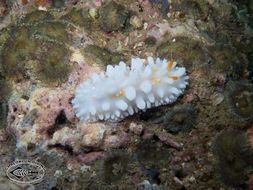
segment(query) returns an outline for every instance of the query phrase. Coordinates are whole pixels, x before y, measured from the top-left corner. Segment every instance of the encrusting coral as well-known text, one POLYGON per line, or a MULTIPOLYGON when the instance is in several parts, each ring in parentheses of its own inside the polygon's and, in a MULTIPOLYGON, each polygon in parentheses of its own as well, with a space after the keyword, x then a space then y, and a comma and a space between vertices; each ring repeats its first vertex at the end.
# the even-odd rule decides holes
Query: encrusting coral
POLYGON ((82 121, 87 121, 91 122, 99 120, 104 120, 117 121, 135 113, 139 110, 145 110, 149 108, 167 104, 174 102, 183 91, 188 83, 188 76, 186 75, 186 71, 184 67, 176 67, 176 63, 172 58, 169 62, 166 59, 162 60, 158 58, 155 61, 152 57, 148 57, 146 61, 139 58, 132 58, 131 67, 126 66, 125 62, 121 62, 114 67, 112 65, 108 65, 105 73, 97 74, 93 74, 91 78, 80 85, 76 90, 75 97, 72 102, 76 114, 80 119, 82 121))

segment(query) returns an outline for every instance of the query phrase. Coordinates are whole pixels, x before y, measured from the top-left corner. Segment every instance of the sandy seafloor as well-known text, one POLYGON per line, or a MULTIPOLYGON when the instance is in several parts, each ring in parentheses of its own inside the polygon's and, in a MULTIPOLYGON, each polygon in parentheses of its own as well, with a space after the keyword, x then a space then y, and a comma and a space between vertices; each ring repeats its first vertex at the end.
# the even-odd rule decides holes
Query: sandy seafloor
POLYGON ((253 122, 253 37, 252 32, 253 22, 253 1, 213 0, 94 0, 0 0, 0 7, 0 190, 131 190, 135 189, 156 190, 233 190, 253 189, 253 122), (91 74, 101 72, 110 64, 116 66, 122 59, 129 65, 132 57, 146 58, 148 56, 177 60, 179 66, 185 67, 190 78, 186 90, 175 103, 140 112, 119 122, 104 122, 88 123, 82 122, 75 116, 71 102, 78 84, 88 79, 91 74), (24 160, 37 161, 44 165, 46 172, 41 182, 34 184, 15 183, 7 177, 6 168, 15 161, 24 160))

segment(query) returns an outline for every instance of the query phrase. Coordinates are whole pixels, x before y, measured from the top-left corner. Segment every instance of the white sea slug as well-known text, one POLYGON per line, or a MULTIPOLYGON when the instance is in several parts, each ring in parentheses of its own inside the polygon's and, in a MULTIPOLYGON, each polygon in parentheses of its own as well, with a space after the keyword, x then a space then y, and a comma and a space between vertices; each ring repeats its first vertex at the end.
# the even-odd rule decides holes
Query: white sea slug
POLYGON ((133 58, 131 62, 131 68, 121 61, 117 66, 108 65, 106 71, 99 74, 93 74, 91 78, 79 85, 76 90, 75 97, 72 101, 73 107, 77 116, 81 121, 88 122, 92 122, 102 120, 118 121, 141 110, 144 111, 149 108, 167 104, 174 102, 180 94, 182 94, 188 83, 188 77, 186 74, 186 69, 183 67, 176 67, 176 63, 172 58, 169 62, 167 59, 162 60, 158 58, 154 61, 153 57, 148 57, 146 61, 139 58, 133 58))

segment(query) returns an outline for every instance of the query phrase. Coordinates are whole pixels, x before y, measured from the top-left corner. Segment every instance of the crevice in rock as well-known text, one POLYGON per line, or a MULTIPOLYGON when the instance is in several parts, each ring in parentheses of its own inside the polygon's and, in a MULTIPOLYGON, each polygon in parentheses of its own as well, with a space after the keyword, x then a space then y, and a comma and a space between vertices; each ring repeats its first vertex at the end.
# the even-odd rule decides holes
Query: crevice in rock
POLYGON ((55 120, 55 124, 50 128, 47 131, 47 132, 50 138, 51 137, 52 137, 55 132, 63 127, 64 125, 69 123, 69 122, 64 111, 65 110, 61 110, 59 114, 56 118, 55 120))
POLYGON ((73 147, 72 147, 69 145, 55 144, 53 145, 48 145, 49 150, 50 149, 53 148, 60 149, 66 151, 71 155, 74 155, 73 147))

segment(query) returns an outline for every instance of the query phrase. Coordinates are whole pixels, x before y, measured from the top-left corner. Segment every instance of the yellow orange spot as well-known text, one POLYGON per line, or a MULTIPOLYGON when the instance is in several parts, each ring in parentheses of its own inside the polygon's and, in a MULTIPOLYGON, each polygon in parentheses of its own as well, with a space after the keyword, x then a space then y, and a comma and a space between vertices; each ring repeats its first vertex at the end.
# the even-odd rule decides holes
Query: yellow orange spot
POLYGON ((168 71, 171 71, 174 61, 174 60, 175 59, 171 58, 169 63, 168 66, 168 71))
POLYGON ((143 61, 144 66, 145 65, 149 62, 145 59, 143 61))
POLYGON ((153 84, 156 84, 160 82, 160 81, 161 80, 156 77, 152 77, 151 79, 153 84))
POLYGON ((174 80, 176 80, 180 77, 175 76, 170 77, 174 80))
POLYGON ((121 90, 114 96, 119 97, 126 95, 125 94, 123 90, 121 90))

